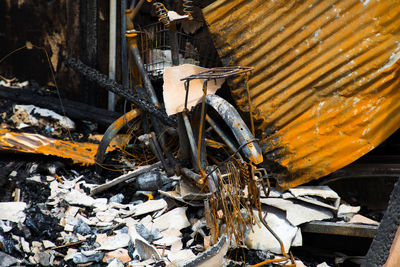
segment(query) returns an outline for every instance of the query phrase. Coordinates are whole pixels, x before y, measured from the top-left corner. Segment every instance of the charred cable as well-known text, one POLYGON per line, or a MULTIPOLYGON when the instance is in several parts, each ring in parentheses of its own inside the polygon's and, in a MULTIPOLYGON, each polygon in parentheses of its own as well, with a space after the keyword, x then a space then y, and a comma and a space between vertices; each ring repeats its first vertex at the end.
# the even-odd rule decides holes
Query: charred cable
POLYGON ((126 99, 137 106, 144 111, 149 113, 157 117, 160 121, 169 126, 176 126, 177 122, 174 118, 168 117, 166 113, 162 110, 158 108, 145 99, 139 96, 138 94, 130 92, 129 90, 116 82, 110 79, 105 75, 90 67, 78 60, 73 58, 69 58, 64 61, 65 65, 72 68, 83 76, 88 80, 96 83, 107 90, 112 92, 126 99))

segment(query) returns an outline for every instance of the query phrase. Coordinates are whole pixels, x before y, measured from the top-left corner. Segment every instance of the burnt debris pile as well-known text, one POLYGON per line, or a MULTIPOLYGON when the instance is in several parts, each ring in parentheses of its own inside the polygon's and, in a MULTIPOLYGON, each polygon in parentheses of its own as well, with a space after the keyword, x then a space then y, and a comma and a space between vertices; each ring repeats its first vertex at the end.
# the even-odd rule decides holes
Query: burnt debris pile
MULTIPOLYGON (((270 188, 268 192, 260 190, 260 210, 265 221, 279 240, 260 221, 257 207, 245 208, 237 195, 244 199, 250 198, 248 186, 237 188, 238 178, 231 174, 219 184, 214 194, 204 191, 195 181, 196 177, 190 177, 188 168, 184 167, 181 175, 168 175, 163 166, 151 153, 151 136, 142 135, 132 142, 133 133, 140 131, 133 121, 124 134, 116 135, 107 150, 101 174, 96 171, 95 158, 102 135, 96 133, 96 122, 69 118, 50 110, 32 105, 18 104, 10 100, 2 100, 0 109, 3 113, 0 134, 0 146, 4 156, 1 163, 0 242, 1 246, 0 257, 3 266, 25 265, 60 266, 92 265, 103 266, 205 266, 239 266, 279 259, 292 248, 295 253, 286 260, 289 264, 292 258, 299 265, 303 259, 304 263, 327 262, 331 264, 336 260, 345 260, 343 255, 310 259, 301 249, 303 245, 303 235, 328 231, 334 226, 337 232, 332 234, 341 234, 339 228, 364 231, 363 238, 373 238, 378 223, 359 214, 360 207, 347 205, 329 186, 304 186, 281 192, 270 188), (209 201, 226 201, 218 206, 209 201), (72 146, 85 152, 78 155, 72 146), (279 241, 285 246, 282 252, 279 241)), ((8 90, 28 90, 34 94, 29 86, 8 90)), ((231 165, 232 173, 236 165, 231 165)), ((358 258, 348 258, 357 262, 358 258)))

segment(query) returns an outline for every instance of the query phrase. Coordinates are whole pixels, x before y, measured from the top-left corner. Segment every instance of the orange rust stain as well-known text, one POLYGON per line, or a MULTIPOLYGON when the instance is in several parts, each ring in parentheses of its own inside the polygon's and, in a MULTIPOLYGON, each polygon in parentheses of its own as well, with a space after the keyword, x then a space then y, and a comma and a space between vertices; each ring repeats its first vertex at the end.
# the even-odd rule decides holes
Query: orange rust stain
MULTIPOLYGON (((218 0, 203 10, 204 15, 216 47, 225 65, 241 65, 255 67, 249 82, 250 93, 253 105, 253 117, 258 122, 256 126, 262 132, 261 141, 265 158, 275 161, 288 171, 278 177, 279 186, 283 189, 293 187, 324 176, 354 161, 378 145, 399 128, 400 124, 400 71, 400 1, 396 0, 307 0, 303 1, 287 0, 266 1, 262 0, 218 0)), ((245 87, 238 81, 232 81, 232 93, 238 106, 245 112, 249 110, 245 87)))
POLYGON ((220 149, 226 146, 226 145, 217 141, 211 139, 205 138, 206 146, 218 149, 220 149))
POLYGON ((258 164, 262 163, 263 161, 263 156, 262 154, 258 154, 256 155, 252 155, 249 159, 252 163, 257 165, 258 164))
MULTIPOLYGON (((132 136, 128 134, 118 134, 111 140, 109 146, 113 146, 117 148, 125 147, 129 142, 131 140, 132 136)), ((96 134, 98 135, 93 135, 88 138, 90 139, 99 142, 101 141, 104 135, 100 134, 96 134)))
POLYGON ((126 113, 119 118, 112 124, 115 129, 119 129, 123 126, 128 122, 137 117, 140 115, 140 110, 136 109, 135 109, 126 113))
MULTIPOLYGON (((71 159, 74 163, 78 163, 84 165, 90 165, 95 163, 95 156, 98 148, 98 144, 86 142, 76 142, 59 140, 42 136, 37 134, 25 133, 18 133, 10 131, 7 129, 0 129, 0 150, 6 150, 26 153, 30 153, 48 155, 71 159)), ((109 146, 108 151, 114 150, 117 146, 109 146)))

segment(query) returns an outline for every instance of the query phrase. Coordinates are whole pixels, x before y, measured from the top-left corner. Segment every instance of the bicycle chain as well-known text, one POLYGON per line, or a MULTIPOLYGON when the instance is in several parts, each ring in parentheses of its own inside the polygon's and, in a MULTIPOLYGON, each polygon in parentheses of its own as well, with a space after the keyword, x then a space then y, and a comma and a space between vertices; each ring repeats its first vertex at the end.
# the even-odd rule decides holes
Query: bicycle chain
POLYGON ((79 60, 73 58, 69 58, 64 61, 65 65, 72 68, 86 78, 88 81, 97 83, 101 87, 118 95, 124 98, 137 106, 144 111, 149 113, 157 117, 160 121, 169 126, 177 126, 177 119, 170 117, 162 110, 151 103, 146 99, 142 97, 135 93, 133 93, 126 88, 114 81, 108 78, 107 76, 88 66, 79 60))

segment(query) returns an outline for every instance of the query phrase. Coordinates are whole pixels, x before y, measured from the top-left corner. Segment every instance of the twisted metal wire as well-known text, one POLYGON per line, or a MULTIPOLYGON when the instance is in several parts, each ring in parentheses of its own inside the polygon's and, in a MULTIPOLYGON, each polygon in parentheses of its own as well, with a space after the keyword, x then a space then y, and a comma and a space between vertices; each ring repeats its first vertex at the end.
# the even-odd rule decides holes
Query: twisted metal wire
POLYGON ((193 19, 193 0, 183 0, 183 11, 185 15, 188 15, 190 20, 193 19))
POLYGON ((168 15, 168 11, 164 5, 162 3, 158 2, 154 2, 153 5, 155 7, 156 13, 158 17, 160 22, 161 22, 166 26, 167 26, 171 23, 170 22, 168 15))

